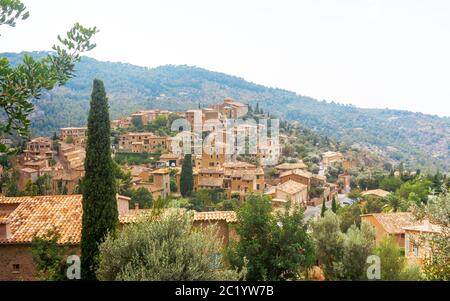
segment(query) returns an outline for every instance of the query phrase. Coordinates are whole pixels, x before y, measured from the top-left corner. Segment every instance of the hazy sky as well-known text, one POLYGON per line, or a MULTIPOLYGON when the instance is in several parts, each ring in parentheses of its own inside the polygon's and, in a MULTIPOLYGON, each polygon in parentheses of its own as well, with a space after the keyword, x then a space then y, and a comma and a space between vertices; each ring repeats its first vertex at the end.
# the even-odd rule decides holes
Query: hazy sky
POLYGON ((361 107, 396 108, 450 116, 450 1, 378 0, 312 0, 308 1, 216 0, 131 0, 123 1, 107 0, 24 0, 31 13, 30 18, 11 29, 4 26, 0 29, 0 51, 49 50, 57 35, 66 32, 76 20, 86 26, 96 25, 100 30, 95 40, 99 46, 87 55, 101 60, 118 61, 151 67, 166 64, 187 64, 239 76, 256 83, 287 89, 322 100, 350 103, 361 107))

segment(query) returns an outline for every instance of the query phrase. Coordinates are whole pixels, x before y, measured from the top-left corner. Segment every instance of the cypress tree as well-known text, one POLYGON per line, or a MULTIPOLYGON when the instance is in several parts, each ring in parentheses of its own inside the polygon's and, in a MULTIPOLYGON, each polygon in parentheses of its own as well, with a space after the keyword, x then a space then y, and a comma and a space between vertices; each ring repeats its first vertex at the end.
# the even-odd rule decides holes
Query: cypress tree
POLYGON ((334 213, 338 212, 337 211, 337 207, 336 198, 335 195, 332 200, 332 208, 331 208, 334 213))
POLYGON ((95 79, 93 85, 93 90, 91 96, 90 109, 88 119, 88 135, 86 148, 85 169, 85 175, 82 186, 83 200, 82 234, 81 241, 81 268, 83 280, 96 280, 95 272, 98 265, 97 258, 99 252, 98 248, 108 232, 114 231, 118 223, 118 213, 116 195, 115 177, 111 155, 110 142, 110 121, 108 109, 108 103, 104 86, 102 81, 95 79))
POLYGON ((186 154, 183 161, 180 180, 180 191, 183 197, 189 196, 192 192, 193 188, 193 176, 192 159, 191 154, 186 154))
POLYGON ((321 210, 321 217, 324 217, 324 215, 327 209, 326 206, 325 202, 326 203, 325 199, 324 198, 323 203, 321 210))

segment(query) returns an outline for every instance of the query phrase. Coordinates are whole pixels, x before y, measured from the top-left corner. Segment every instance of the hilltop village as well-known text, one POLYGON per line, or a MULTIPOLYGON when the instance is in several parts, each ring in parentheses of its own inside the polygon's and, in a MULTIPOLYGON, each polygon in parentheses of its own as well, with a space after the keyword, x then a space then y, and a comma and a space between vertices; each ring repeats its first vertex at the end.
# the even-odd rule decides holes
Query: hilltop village
MULTIPOLYGON (((411 193, 419 199, 429 197, 426 191, 424 195, 413 189, 402 193, 402 183, 418 179, 420 171, 409 172, 392 166, 370 155, 314 135, 294 122, 278 121, 260 108, 247 105, 228 98, 222 103, 203 108, 181 112, 155 109, 136 112, 130 116, 111 121, 111 151, 115 162, 119 219, 121 227, 132 222, 159 203, 164 207, 179 207, 194 211, 194 226, 203 226, 215 222, 219 227, 220 240, 226 247, 230 239, 239 239, 232 225, 238 222, 236 211, 251 195, 261 195, 270 199, 273 212, 282 212, 288 203, 303 208, 305 221, 319 219, 327 209, 337 213, 342 220, 340 226, 344 234, 353 224, 360 225, 363 220, 369 223, 377 230, 375 240, 378 244, 385 237, 394 237, 397 247, 403 249, 405 258, 413 262, 421 262, 427 253, 427 248, 419 248, 412 238, 425 231, 439 233, 441 228, 428 222, 416 221, 403 203, 392 204, 389 197, 406 193, 405 198, 409 200, 411 193), (187 197, 181 191, 182 166, 187 157, 191 160, 193 180, 193 194, 187 197), (385 169, 382 174, 370 173, 368 177, 364 176, 370 168, 380 167, 385 169), (228 120, 256 121, 237 123, 224 127, 228 120), (236 143, 236 137, 243 137, 244 144, 236 143), (187 156, 186 149, 193 152, 187 156)), ((34 279, 35 269, 29 248, 36 233, 43 235, 52 227, 57 227, 60 234, 59 243, 78 247, 81 237, 81 199, 80 184, 84 175, 85 148, 87 140, 87 127, 66 127, 51 137, 37 137, 27 142, 23 152, 2 163, 2 195, 0 199, 0 279, 34 279)), ((321 269, 314 278, 324 279, 321 269)))
MULTIPOLYGON (((192 162, 194 178, 194 191, 210 190, 220 190, 227 199, 236 198, 243 201, 250 193, 259 193, 271 196, 275 207, 280 206, 289 199, 305 207, 309 205, 316 206, 329 201, 337 194, 338 188, 348 191, 350 183, 349 177, 343 172, 339 177, 339 188, 337 181, 329 184, 323 172, 334 163, 339 162, 346 168, 351 167, 353 163, 351 158, 345 156, 339 152, 329 151, 322 153, 321 174, 311 172, 302 160, 282 158, 283 147, 290 139, 289 135, 281 134, 271 140, 271 136, 263 142, 258 141, 253 154, 239 154, 237 148, 226 154, 226 130, 223 130, 223 141, 211 143, 209 152, 205 151, 192 155, 192 162)), ((179 196, 181 165, 184 156, 182 147, 173 147, 180 145, 180 140, 170 128, 169 121, 184 118, 194 129, 198 124, 202 128, 212 129, 214 124, 224 122, 227 118, 238 119, 248 116, 248 106, 230 99, 225 99, 223 103, 202 109, 183 112, 172 112, 165 110, 150 110, 137 112, 128 117, 111 121, 111 127, 114 131, 112 142, 113 153, 123 171, 131 175, 131 188, 135 190, 141 188, 147 189, 155 199, 179 196), (155 131, 144 131, 150 126, 154 126, 155 131)), ((84 175, 84 164, 87 127, 69 127, 60 129, 59 137, 38 137, 28 142, 22 155, 17 157, 18 185, 19 191, 26 191, 44 176, 51 180, 49 194, 76 194, 79 181, 84 175)), ((240 130, 246 136, 261 130, 262 126, 244 124, 232 128, 236 135, 240 130)), ((200 139, 193 132, 191 140, 200 139)), ((262 114, 258 118, 268 118, 262 114)))

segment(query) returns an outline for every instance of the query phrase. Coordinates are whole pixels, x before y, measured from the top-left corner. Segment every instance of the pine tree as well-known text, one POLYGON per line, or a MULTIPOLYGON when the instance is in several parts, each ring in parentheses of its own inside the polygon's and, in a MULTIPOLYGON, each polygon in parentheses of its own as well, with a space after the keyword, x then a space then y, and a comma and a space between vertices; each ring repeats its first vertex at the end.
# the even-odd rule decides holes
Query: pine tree
POLYGON ((86 150, 85 167, 85 176, 83 182, 83 209, 82 226, 81 249, 81 267, 83 280, 96 280, 95 274, 98 264, 96 259, 99 252, 98 248, 108 232, 113 232, 118 224, 118 213, 116 195, 115 177, 111 155, 110 142, 110 122, 108 108, 108 103, 104 86, 102 81, 95 79, 93 85, 93 90, 91 96, 90 109, 88 119, 88 134, 86 150))
POLYGON ((183 161, 180 180, 180 191, 183 197, 189 196, 192 192, 193 188, 193 176, 192 159, 191 154, 186 154, 183 161))
POLYGON ((321 217, 325 217, 324 216, 327 209, 326 206, 325 202, 326 203, 325 199, 324 198, 323 203, 321 210, 321 217))
POLYGON ((334 213, 338 212, 337 211, 337 207, 336 198, 335 195, 332 200, 332 206, 331 208, 334 213))

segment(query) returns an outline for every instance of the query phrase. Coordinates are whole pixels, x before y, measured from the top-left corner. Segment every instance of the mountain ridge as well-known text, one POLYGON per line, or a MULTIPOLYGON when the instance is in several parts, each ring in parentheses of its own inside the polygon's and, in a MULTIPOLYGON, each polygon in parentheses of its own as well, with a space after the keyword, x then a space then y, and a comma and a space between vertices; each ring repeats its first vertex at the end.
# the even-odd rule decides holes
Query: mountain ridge
MULTIPOLYGON (((127 63, 99 61, 89 57, 83 57, 76 67, 76 76, 64 86, 44 94, 41 100, 35 102, 36 110, 33 116, 33 134, 50 134, 62 126, 76 126, 85 125, 93 77, 104 80, 110 101, 112 118, 122 117, 138 110, 156 108, 170 109, 175 111, 198 107, 220 102, 228 96, 242 102, 254 105, 259 104, 265 111, 283 118, 299 121, 304 125, 344 143, 368 149, 398 161, 404 161, 409 168, 440 169, 448 171, 450 164, 450 117, 434 115, 395 109, 359 108, 353 105, 322 101, 280 88, 268 87, 247 81, 243 78, 192 66, 182 65, 166 65, 153 68, 138 66, 127 63)), ((23 53, 3 53, 13 65, 19 62, 23 53)), ((33 57, 42 57, 49 52, 31 52, 33 57)))

